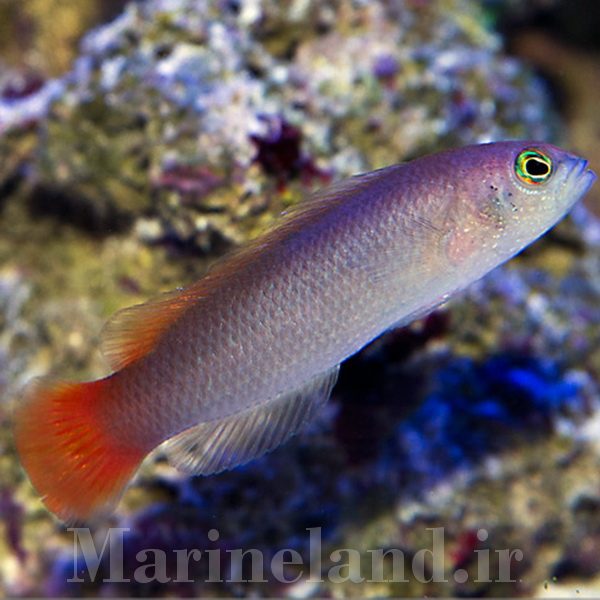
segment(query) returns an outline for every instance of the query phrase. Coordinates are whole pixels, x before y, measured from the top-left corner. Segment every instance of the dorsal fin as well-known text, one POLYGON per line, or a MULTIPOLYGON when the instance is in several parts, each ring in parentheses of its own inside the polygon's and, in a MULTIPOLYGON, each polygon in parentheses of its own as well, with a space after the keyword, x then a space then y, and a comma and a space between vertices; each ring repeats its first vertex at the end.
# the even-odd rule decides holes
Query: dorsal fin
POLYGON ((118 370, 141 358, 152 351, 161 335, 173 324, 190 305, 210 295, 232 276, 241 271, 261 254, 276 246, 290 234, 303 228, 351 197, 362 192, 368 185, 384 181, 401 166, 394 166, 355 176, 318 191, 283 215, 270 231, 217 261, 202 279, 185 288, 163 294, 145 303, 124 309, 116 313, 108 322, 102 334, 101 344, 103 353, 113 369, 118 370))
POLYGON ((102 352, 114 370, 119 370, 144 356, 153 350, 158 339, 186 309, 195 298, 185 289, 162 294, 147 302, 120 310, 107 322, 101 335, 101 344, 102 352))

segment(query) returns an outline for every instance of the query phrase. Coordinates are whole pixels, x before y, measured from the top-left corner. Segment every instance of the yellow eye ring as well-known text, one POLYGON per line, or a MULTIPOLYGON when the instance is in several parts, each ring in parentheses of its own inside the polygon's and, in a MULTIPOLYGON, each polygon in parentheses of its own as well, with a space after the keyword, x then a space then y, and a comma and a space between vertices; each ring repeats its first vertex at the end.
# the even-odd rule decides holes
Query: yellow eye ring
POLYGON ((532 185, 538 185, 547 181, 552 174, 553 170, 552 160, 546 154, 535 148, 529 148, 519 153, 515 162, 515 172, 518 178, 525 183, 532 185))

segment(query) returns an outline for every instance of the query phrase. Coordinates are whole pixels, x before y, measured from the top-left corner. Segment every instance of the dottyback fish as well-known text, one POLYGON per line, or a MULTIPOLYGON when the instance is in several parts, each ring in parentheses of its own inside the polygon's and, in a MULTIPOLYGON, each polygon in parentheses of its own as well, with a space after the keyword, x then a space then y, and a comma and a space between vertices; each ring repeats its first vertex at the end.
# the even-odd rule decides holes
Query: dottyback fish
POLYGON ((107 325, 102 348, 114 372, 102 379, 82 384, 41 379, 28 386, 15 412, 15 441, 24 468, 49 509, 64 520, 85 520, 112 509, 145 456, 162 443, 176 465, 196 474, 212 474, 246 462, 278 446, 310 420, 327 399, 336 380, 340 363, 389 328, 409 324, 523 249, 561 219, 596 180, 586 161, 549 144, 517 141, 478 145, 451 150, 353 177, 316 194, 283 217, 278 227, 218 263, 197 283, 117 313, 107 325))

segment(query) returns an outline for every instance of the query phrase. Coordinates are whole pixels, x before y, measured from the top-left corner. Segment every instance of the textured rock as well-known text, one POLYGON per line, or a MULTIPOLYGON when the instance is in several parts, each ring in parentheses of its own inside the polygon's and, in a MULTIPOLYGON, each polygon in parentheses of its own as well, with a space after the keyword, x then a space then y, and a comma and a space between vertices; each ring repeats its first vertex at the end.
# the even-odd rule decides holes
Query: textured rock
POLYGON ((87 34, 72 72, 59 81, 51 82, 21 102, 0 104, 0 131, 38 119, 38 146, 31 163, 40 195, 50 211, 84 216, 83 221, 96 229, 112 229, 139 222, 137 230, 145 241, 172 241, 185 247, 208 251, 218 238, 238 243, 262 228, 288 203, 296 201, 310 189, 331 179, 406 159, 441 147, 518 136, 546 139, 553 133, 544 89, 518 63, 501 55, 499 39, 482 25, 482 15, 476 4, 457 0, 428 4, 396 2, 209 2, 205 0, 149 1, 130 6, 116 21, 87 34))

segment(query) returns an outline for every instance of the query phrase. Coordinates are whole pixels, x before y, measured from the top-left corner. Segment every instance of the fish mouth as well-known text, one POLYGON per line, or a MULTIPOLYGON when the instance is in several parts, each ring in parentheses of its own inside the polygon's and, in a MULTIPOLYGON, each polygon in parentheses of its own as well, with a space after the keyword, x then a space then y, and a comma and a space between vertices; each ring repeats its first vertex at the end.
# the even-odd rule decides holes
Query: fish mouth
POLYGON ((568 170, 566 181, 566 185, 572 189, 574 202, 586 194, 593 184, 597 177, 596 173, 592 169, 588 168, 588 160, 581 158, 572 158, 567 166, 568 170))

